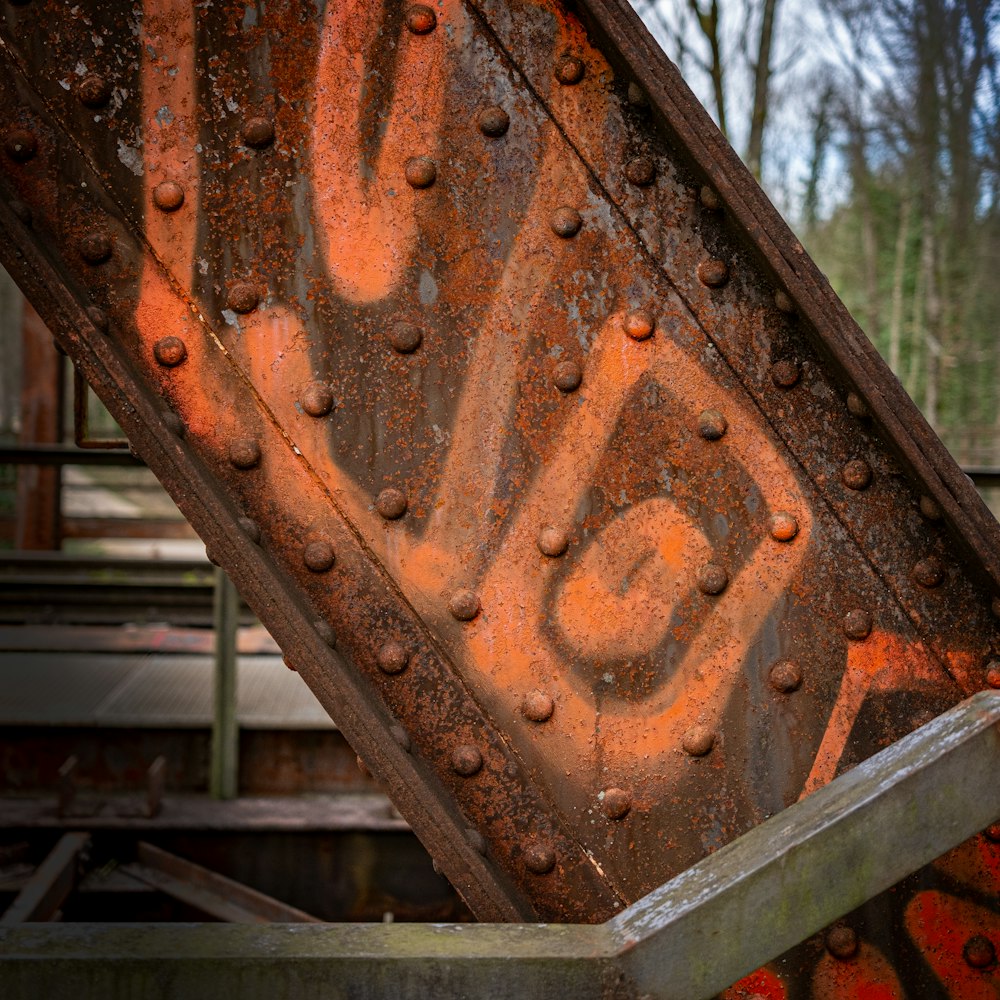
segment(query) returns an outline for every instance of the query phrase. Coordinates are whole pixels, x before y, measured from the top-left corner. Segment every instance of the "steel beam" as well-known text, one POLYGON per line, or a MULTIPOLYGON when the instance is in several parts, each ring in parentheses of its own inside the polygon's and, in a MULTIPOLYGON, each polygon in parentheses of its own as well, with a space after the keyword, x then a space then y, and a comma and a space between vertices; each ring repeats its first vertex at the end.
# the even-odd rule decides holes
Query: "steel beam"
POLYGON ((76 884, 78 858, 91 842, 89 834, 81 832, 64 834, 0 918, 0 925, 15 925, 27 922, 44 921, 52 919, 76 884))
POLYGON ((489 993, 492 999, 634 997, 688 1000, 707 998, 990 824, 1000 815, 1000 692, 976 695, 711 856, 602 925, 352 925, 239 927, 206 925, 140 926, 84 925, 0 931, 0 989, 5 997, 155 997, 214 998, 223 989, 243 996, 308 995, 359 1000, 405 997, 461 998, 489 993))

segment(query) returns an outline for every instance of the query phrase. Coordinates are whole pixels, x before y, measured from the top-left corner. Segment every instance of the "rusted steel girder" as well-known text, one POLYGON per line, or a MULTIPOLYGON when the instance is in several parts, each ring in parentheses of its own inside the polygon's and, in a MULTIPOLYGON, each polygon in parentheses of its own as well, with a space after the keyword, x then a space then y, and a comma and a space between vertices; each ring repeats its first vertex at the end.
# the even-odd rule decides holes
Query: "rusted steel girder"
POLYGON ((155 0, 128 9, 94 0, 71 7, 37 1, 4 7, 0 33, 4 262, 333 717, 476 912, 483 918, 601 920, 963 697, 997 682, 998 526, 677 75, 623 3, 592 0, 571 9, 555 0, 443 0, 432 7, 349 0, 317 10, 294 3, 192 5, 155 0))

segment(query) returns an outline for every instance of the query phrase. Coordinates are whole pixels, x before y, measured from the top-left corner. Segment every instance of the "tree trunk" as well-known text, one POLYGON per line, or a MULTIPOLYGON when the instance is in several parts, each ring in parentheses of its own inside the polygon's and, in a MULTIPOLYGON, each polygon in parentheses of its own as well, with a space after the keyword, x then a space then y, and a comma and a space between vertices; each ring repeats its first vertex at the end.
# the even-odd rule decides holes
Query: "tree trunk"
POLYGON ((899 376, 901 360, 901 338, 903 315, 903 289, 905 274, 906 255, 912 209, 912 197, 906 193, 900 207, 900 218, 895 253, 889 336, 889 365, 893 372, 899 376))
POLYGON ((750 170, 759 182, 761 178, 762 152, 764 130, 769 104, 770 58, 776 9, 778 0, 764 0, 762 12, 760 37, 755 72, 753 105, 746 161, 750 170))

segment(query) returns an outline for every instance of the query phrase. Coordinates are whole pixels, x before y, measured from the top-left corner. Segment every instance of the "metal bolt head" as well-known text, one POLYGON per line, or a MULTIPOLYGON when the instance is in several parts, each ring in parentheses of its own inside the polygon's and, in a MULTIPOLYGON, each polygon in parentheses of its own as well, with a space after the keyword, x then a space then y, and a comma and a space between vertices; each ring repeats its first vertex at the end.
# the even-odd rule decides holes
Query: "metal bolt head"
POLYGON ((400 673, 408 667, 409 655, 406 649, 401 643, 394 641, 388 641, 379 648, 376 657, 378 666, 381 671, 389 675, 395 675, 400 673))
POLYGON ((90 74, 82 79, 78 85, 76 91, 79 101, 88 108, 97 109, 103 107, 109 102, 112 95, 112 89, 110 83, 103 77, 97 74, 90 74))
POLYGON ((321 619, 314 622, 314 629, 321 640, 330 648, 336 648, 337 642, 336 635, 332 627, 329 623, 321 619))
POLYGON ((771 366, 770 373, 772 384, 779 388, 789 389, 797 385, 801 377, 801 366, 793 360, 781 360, 771 366))
POLYGON ((86 310, 87 317, 93 326, 100 332, 107 333, 109 328, 109 322, 107 314, 101 309, 95 306, 89 306, 86 310))
POLYGON ((531 872, 538 875, 543 875, 552 871, 556 862, 556 855, 553 846, 546 841, 536 840, 531 843, 525 848, 524 857, 525 867, 531 872))
POLYGON ((601 802, 601 807, 606 817, 612 820, 621 820, 627 815, 631 808, 632 803, 631 794, 626 790, 616 787, 611 787, 604 790, 601 802))
POLYGON ((176 367, 185 361, 187 357, 187 350, 185 342, 179 337, 171 335, 160 339, 154 344, 153 352, 156 362, 163 367, 176 367))
POLYGON ((996 843, 1000 843, 1000 823, 995 823, 985 829, 984 834, 989 841, 996 843))
POLYGON ((540 531, 537 540, 537 545, 541 553, 552 558, 556 558, 564 554, 568 548, 569 540, 566 532, 553 526, 545 526, 540 531))
POLYGON ((472 745, 466 744, 455 747, 451 755, 451 766, 456 773, 464 777, 471 777, 480 771, 483 765, 483 759, 480 750, 472 745))
POLYGON ((418 156, 407 159, 404 169, 404 175, 407 182, 412 188, 423 189, 432 186, 436 179, 437 172, 435 163, 430 158, 423 156, 418 156))
POLYGON ((986 682, 989 687, 995 689, 1000 689, 1000 663, 994 660, 987 664, 986 673, 986 682))
POLYGON ((698 417, 698 431, 700 436, 707 441, 715 441, 721 439, 725 434, 728 428, 728 423, 725 417, 718 409, 706 409, 698 417))
POLYGON ((697 276, 704 285, 711 288, 721 288, 729 281, 729 268, 725 262, 716 258, 710 258, 701 262, 697 268, 697 276))
POLYGON ((846 400, 846 405, 849 413, 857 419, 862 420, 869 418, 871 415, 870 410, 866 402, 854 391, 848 393, 846 400))
POLYGON ((500 138, 509 130, 510 120, 508 113, 501 106, 490 106, 480 110, 477 121, 479 130, 484 135, 491 138, 500 138))
POLYGON ((784 511, 776 511, 770 518, 769 527, 772 538, 780 542, 788 542, 794 539, 798 533, 799 527, 797 520, 791 513, 784 511))
POLYGON ((237 522, 244 534, 255 544, 259 544, 261 540, 261 530, 259 525, 252 519, 245 517, 240 517, 237 522))
POLYGON ((729 580, 727 571, 720 564, 709 563, 700 568, 697 577, 697 585, 699 590, 706 595, 713 596, 721 594, 728 585, 729 580))
POLYGON ((576 209, 568 206, 561 206, 554 210, 550 219, 550 225, 553 232, 558 236, 564 239, 570 239, 578 233, 582 225, 582 217, 576 209))
POLYGON ((437 23, 436 15, 431 7, 421 4, 414 4, 407 9, 405 17, 406 26, 413 34, 424 35, 433 31, 437 23))
POLYGON ((262 116, 255 116, 245 120, 242 132, 243 141, 246 146, 255 149, 262 149, 268 147, 274 142, 275 136, 274 124, 271 120, 262 116))
POLYGON ((795 662, 788 660, 780 660, 773 665, 769 673, 769 681, 774 690, 783 693, 792 693, 800 687, 802 680, 802 670, 795 662))
POLYGON ((568 393, 575 391, 582 382, 582 369, 578 363, 569 359, 556 365, 553 377, 553 383, 561 392, 568 393))
POLYGON ((941 508, 934 499, 926 495, 921 495, 919 502, 919 509, 923 517, 930 521, 938 521, 942 519, 943 515, 941 508))
POLYGON ((787 314, 791 314, 795 312, 795 306, 790 296, 782 289, 777 289, 774 295, 774 303, 776 308, 781 312, 787 314))
POLYGON ((626 335, 635 341, 641 341, 649 338, 655 330, 655 319, 652 314, 644 310, 636 310, 628 313, 622 318, 622 328, 626 335))
POLYGON ((479 596, 469 589, 459 589, 452 594, 449 600, 449 610, 453 617, 460 621, 470 621, 477 617, 481 609, 479 596))
POLYGON ((846 614, 843 621, 843 631, 849 639, 860 641, 869 637, 873 627, 873 619, 871 613, 864 609, 853 609, 846 614))
POLYGON ((705 756, 713 749, 715 742, 715 733, 709 726, 698 725, 691 728, 683 735, 681 743, 683 751, 690 756, 699 757, 705 756))
POLYGON ((324 539, 309 542, 303 550, 303 562, 307 569, 314 573, 324 573, 333 568, 336 560, 335 554, 332 544, 324 539))
POLYGON ((382 490, 376 498, 374 505, 375 509, 380 516, 387 520, 393 520, 401 518, 407 510, 407 497, 401 490, 390 487, 382 490))
POLYGON ((650 186, 656 179, 656 165, 652 158, 644 155, 639 155, 629 160, 625 167, 625 176, 630 183, 636 186, 650 186))
POLYGON ((913 579, 921 586, 929 589, 938 587, 944 580, 945 573, 941 563, 933 556, 929 556, 915 563, 913 570, 913 579))
POLYGON ((4 136, 4 148, 8 157, 18 163, 26 163, 36 155, 38 146, 37 139, 33 133, 24 128, 13 128, 4 136))
POLYGON ((585 74, 585 65, 582 60, 574 56, 565 56, 557 62, 555 69, 555 77, 562 85, 574 85, 580 82, 585 74))
POLYGON ((414 324, 403 322, 398 322, 389 330, 389 341, 394 350, 399 353, 406 354, 414 352, 420 345, 422 341, 422 330, 414 324))
POLYGON ((333 408, 334 400, 332 391, 328 385, 320 382, 311 382, 304 390, 300 401, 303 410, 306 414, 315 418, 320 418, 329 414, 333 408))
POLYGON ((156 207, 162 211, 169 213, 177 211, 184 204, 185 193, 181 184, 172 180, 165 180, 156 185, 153 191, 153 200, 156 207))
POLYGON ((89 265, 98 265, 107 261, 112 255, 112 242, 106 231, 94 229, 84 234, 79 244, 80 254, 89 265))
POLYGON ((536 689, 526 694, 522 702, 521 711, 525 718, 533 722, 540 723, 550 720, 554 710, 554 702, 551 695, 536 689))
POLYGON ((845 486, 854 491, 863 491, 872 483, 872 471, 867 462, 861 459, 854 459, 846 463, 841 472, 841 477, 845 486))
POLYGON ((715 190, 708 185, 704 185, 700 188, 699 195, 702 206, 711 211, 717 211, 722 207, 721 200, 715 190))
POLYGON ((253 438, 239 438, 232 441, 229 447, 229 461, 236 468, 242 470, 249 470, 259 465, 261 458, 261 451, 259 443, 253 438))
POLYGON ((996 961, 996 950, 992 941, 984 935, 977 934, 967 940, 963 948, 963 957, 969 966, 976 969, 985 969, 994 965, 996 961))
POLYGON ((238 282, 229 287, 227 298, 227 304, 230 309, 239 314, 248 314, 258 307, 260 299, 260 294, 256 286, 249 282, 238 282))
POLYGON ((859 945, 858 936, 853 929, 845 925, 837 925, 829 929, 825 937, 825 944, 829 953, 836 958, 842 960, 847 960, 853 957, 857 953, 859 945))

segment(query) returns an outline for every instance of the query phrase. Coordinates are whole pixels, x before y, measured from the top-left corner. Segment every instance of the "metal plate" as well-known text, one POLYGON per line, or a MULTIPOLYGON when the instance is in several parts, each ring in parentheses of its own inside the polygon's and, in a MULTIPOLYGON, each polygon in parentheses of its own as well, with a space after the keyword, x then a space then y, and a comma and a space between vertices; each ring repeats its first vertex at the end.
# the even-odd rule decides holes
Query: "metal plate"
POLYGON ((475 910, 484 918, 602 919, 986 683, 996 639, 997 525, 671 68, 623 5, 592 0, 579 15, 552 0, 449 0, 406 8, 358 0, 308 10, 294 3, 200 7, 164 0, 128 10, 96 0, 69 8, 43 2, 5 8, 0 93, 6 264, 336 721, 475 910))

